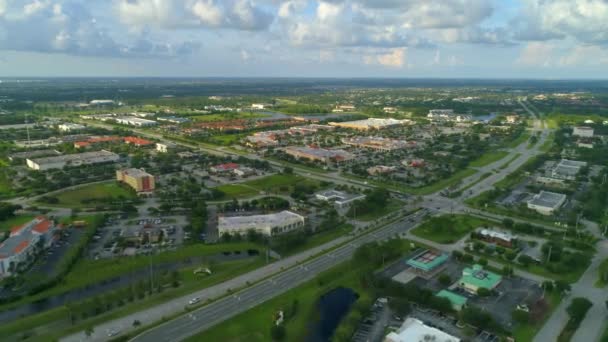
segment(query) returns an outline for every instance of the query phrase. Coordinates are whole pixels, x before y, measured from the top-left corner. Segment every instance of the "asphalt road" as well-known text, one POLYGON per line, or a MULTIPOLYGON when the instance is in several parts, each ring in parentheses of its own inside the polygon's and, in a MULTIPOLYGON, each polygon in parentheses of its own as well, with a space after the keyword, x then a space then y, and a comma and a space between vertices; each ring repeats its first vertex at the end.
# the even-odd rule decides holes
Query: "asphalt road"
POLYGON ((357 247, 368 242, 385 240, 408 230, 422 221, 424 213, 420 211, 405 219, 355 239, 351 242, 317 258, 285 271, 262 282, 219 300, 192 312, 147 331, 132 340, 138 342, 179 341, 187 338, 216 324, 232 317, 283 293, 305 282, 314 278, 320 273, 329 269, 351 258, 357 247))
POLYGON ((424 216, 421 211, 377 230, 358 237, 343 246, 310 260, 310 258, 347 241, 349 237, 343 237, 310 250, 274 263, 193 294, 174 299, 164 304, 98 325, 89 338, 82 331, 61 339, 61 341, 104 341, 108 339, 108 333, 112 331, 124 333, 134 329, 132 324, 136 319, 145 324, 149 324, 184 311, 192 297, 199 297, 202 303, 211 299, 216 299, 226 295, 229 289, 236 289, 264 279, 262 282, 253 285, 219 300, 148 331, 133 340, 138 341, 176 341, 192 335, 254 306, 315 277, 320 273, 350 258, 357 247, 366 242, 386 239, 407 230, 422 221, 424 216), (222 308, 221 313, 215 311, 218 305, 222 308), (175 331, 180 331, 179 337, 175 335, 175 331))

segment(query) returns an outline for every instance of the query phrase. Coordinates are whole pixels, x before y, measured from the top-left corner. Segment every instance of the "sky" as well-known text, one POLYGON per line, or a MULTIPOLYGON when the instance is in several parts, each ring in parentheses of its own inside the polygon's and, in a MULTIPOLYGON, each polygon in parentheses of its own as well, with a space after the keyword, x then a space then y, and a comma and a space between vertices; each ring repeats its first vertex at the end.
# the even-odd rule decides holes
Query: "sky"
POLYGON ((385 77, 586 79, 591 78, 608 79, 608 0, 0 0, 0 77, 104 76, 196 77, 385 77))

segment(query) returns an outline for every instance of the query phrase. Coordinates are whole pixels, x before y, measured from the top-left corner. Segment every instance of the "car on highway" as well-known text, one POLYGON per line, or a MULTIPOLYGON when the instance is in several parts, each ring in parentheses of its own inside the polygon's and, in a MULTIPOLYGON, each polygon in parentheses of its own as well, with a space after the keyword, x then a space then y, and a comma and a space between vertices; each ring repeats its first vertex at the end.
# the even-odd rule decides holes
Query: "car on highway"
POLYGON ((116 336, 121 331, 118 329, 110 329, 108 332, 107 336, 110 337, 116 336))
POLYGON ((193 305, 198 303, 199 301, 200 303, 200 297, 196 297, 192 298, 189 302, 189 305, 193 305))

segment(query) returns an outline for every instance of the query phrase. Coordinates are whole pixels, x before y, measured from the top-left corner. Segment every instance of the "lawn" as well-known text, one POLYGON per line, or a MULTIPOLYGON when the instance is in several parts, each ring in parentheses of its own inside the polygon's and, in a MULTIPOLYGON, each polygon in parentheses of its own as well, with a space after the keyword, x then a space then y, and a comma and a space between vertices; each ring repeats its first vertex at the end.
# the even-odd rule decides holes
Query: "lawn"
POLYGON ((223 198, 241 198, 250 197, 259 194, 259 191, 250 187, 239 184, 227 184, 216 187, 216 189, 221 191, 225 194, 223 198))
POLYGON ((525 130, 527 131, 522 132, 516 139, 507 144, 507 147, 511 148, 515 148, 523 143, 527 142, 531 136, 529 131, 525 130))
POLYGON ((109 183, 94 184, 63 192, 54 197, 58 198, 58 203, 54 203, 53 206, 78 208, 95 206, 97 204, 102 204, 106 201, 116 200, 120 198, 129 199, 135 198, 137 196, 133 192, 119 185, 115 182, 107 182, 109 183), (87 203, 83 203, 83 201, 87 201, 87 203))
POLYGON ((73 332, 85 329, 88 325, 94 325, 157 305, 186 294, 208 287, 212 286, 244 273, 251 271, 263 265, 263 258, 259 257, 251 259, 222 262, 216 266, 217 270, 210 276, 195 275, 193 271, 197 266, 180 270, 181 287, 175 288, 169 288, 162 292, 134 302, 102 315, 79 322, 75 325, 70 325, 68 321, 69 313, 65 307, 56 308, 36 315, 32 315, 0 327, 0 333, 4 336, 15 334, 20 334, 31 329, 35 329, 36 336, 44 336, 44 340, 54 340, 73 332))
POLYGON ((215 188, 222 191, 226 194, 224 198, 250 197, 259 194, 260 192, 271 193, 286 193, 291 191, 296 184, 301 185, 316 187, 320 184, 315 180, 305 178, 301 176, 293 174, 276 174, 273 175, 241 183, 222 185, 215 188))
POLYGON ((598 268, 598 278, 596 282, 595 283, 595 287, 602 288, 606 287, 608 283, 606 278, 606 274, 608 274, 608 259, 607 259, 603 261, 602 262, 598 268))
POLYGON ((236 243, 209 245, 195 244, 186 246, 176 251, 167 252, 156 255, 150 257, 141 255, 129 258, 109 259, 94 260, 86 259, 80 259, 58 285, 49 289, 34 295, 26 297, 16 302, 10 303, 0 306, 1 310, 39 300, 75 289, 84 287, 90 284, 97 283, 147 267, 150 262, 156 264, 180 261, 188 258, 219 254, 225 251, 242 251, 250 249, 259 249, 258 245, 242 242, 244 243, 236 243), (90 271, 95 269, 95 273, 90 271))
POLYGON ((192 116, 192 118, 198 121, 208 122, 215 121, 231 120, 240 119, 252 119, 265 118, 271 115, 261 113, 247 112, 242 112, 238 113, 213 114, 192 116))
POLYGON ((560 303, 562 297, 556 292, 548 292, 546 297, 549 308, 547 313, 542 321, 535 324, 530 323, 526 324, 518 324, 513 331, 513 336, 517 342, 532 342, 535 336, 557 307, 560 303))
POLYGON ((412 233, 416 236, 442 244, 447 244, 455 242, 461 239, 474 230, 480 227, 493 225, 492 222, 480 218, 464 215, 445 215, 438 217, 429 219, 421 225, 412 230, 412 233))
POLYGON ((374 212, 370 212, 363 215, 356 215, 355 218, 356 220, 368 222, 377 219, 386 215, 394 211, 401 209, 405 205, 401 201, 390 198, 386 206, 382 207, 382 209, 374 212))
POLYGON ((13 227, 16 226, 26 223, 33 219, 35 217, 32 215, 23 215, 21 216, 17 216, 7 220, 0 222, 0 231, 4 231, 8 230, 13 227))
POLYGON ((492 151, 487 153, 486 153, 479 158, 473 161, 469 164, 469 166, 474 167, 482 167, 495 162, 502 159, 506 157, 509 153, 505 151, 492 151))

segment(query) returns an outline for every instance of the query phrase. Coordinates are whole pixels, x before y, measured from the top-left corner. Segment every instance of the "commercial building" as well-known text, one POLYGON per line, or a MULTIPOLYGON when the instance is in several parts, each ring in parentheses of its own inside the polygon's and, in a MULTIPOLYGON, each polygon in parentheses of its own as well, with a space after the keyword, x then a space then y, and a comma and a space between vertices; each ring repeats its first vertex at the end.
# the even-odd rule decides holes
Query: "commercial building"
POLYGON ((136 137, 125 137, 124 140, 125 143, 139 147, 141 147, 148 146, 153 144, 153 142, 149 140, 136 137))
POLYGON ((118 182, 123 182, 133 188, 137 192, 152 192, 155 188, 155 180, 154 176, 148 173, 143 170, 134 168, 118 170, 116 172, 116 178, 118 182))
POLYGON ((517 238, 517 237, 507 232, 501 232, 489 229, 482 229, 478 232, 478 236, 485 241, 506 247, 512 248, 514 244, 517 238))
POLYGON ((56 228, 53 222, 44 216, 40 216, 22 225, 11 228, 9 237, 0 244, 0 277, 9 276, 18 269, 18 265, 27 262, 28 258, 34 257, 38 246, 45 248, 50 247, 54 241, 53 234, 56 228))
POLYGON ((353 137, 349 138, 343 138, 342 141, 345 144, 361 148, 367 148, 383 152, 388 152, 392 151, 406 148, 412 146, 407 141, 403 140, 396 140, 387 138, 377 137, 353 137))
POLYGON ((89 102, 90 105, 95 106, 101 106, 114 105, 115 103, 115 101, 106 99, 97 99, 89 102))
POLYGON ((562 159, 559 163, 555 165, 551 172, 551 177, 558 179, 565 180, 574 180, 582 168, 587 166, 587 162, 570 160, 566 159, 562 159))
POLYGON ((422 342, 426 341, 441 342, 460 342, 461 339, 436 328, 426 325, 421 321, 412 317, 408 317, 403 323, 399 329, 390 333, 385 337, 384 342, 422 342))
POLYGON ((42 171, 52 169, 62 168, 66 166, 79 166, 115 162, 121 158, 116 154, 105 150, 89 152, 49 157, 31 159, 27 159, 27 165, 32 169, 42 171))
POLYGON ((377 165, 367 168, 366 170, 369 175, 373 175, 388 174, 396 171, 396 167, 392 166, 381 165, 377 165))
POLYGON ((515 114, 511 114, 506 116, 506 123, 511 124, 516 124, 518 122, 519 118, 519 116, 515 114))
POLYGON ((424 250, 417 254, 413 257, 406 261, 406 264, 410 266, 412 271, 418 275, 428 278, 431 277, 441 271, 449 257, 448 253, 442 253, 437 251, 429 250, 424 250))
POLYGON ((348 161, 354 158, 355 156, 341 149, 329 150, 320 148, 300 147, 288 147, 284 149, 287 154, 299 159, 307 159, 312 161, 331 162, 336 162, 338 163, 348 161))
POLYGON ((260 103, 254 103, 251 105, 251 109, 258 110, 262 110, 267 109, 273 107, 273 105, 272 104, 260 103))
POLYGON ((594 135, 594 130, 592 127, 582 126, 576 126, 578 127, 574 127, 572 135, 574 136, 583 137, 593 137, 594 135))
POLYGON ((255 169, 249 167, 241 166, 238 168, 233 170, 233 172, 236 176, 243 177, 247 177, 253 175, 257 174, 256 173, 255 169))
POLYGON ((427 118, 431 120, 448 120, 453 118, 454 116, 454 110, 452 109, 431 109, 427 115, 427 118))
POLYGON ((51 156, 57 156, 62 154, 59 151, 51 149, 43 149, 41 150, 36 150, 20 152, 15 153, 8 155, 8 159, 11 161, 29 159, 33 158, 37 158, 51 156))
POLYGON ((216 165, 209 168, 210 172, 218 174, 221 173, 233 172, 237 169, 239 168, 239 164, 235 163, 225 163, 223 164, 216 165))
POLYGON ((166 153, 176 148, 176 145, 172 143, 156 143, 156 151, 163 153, 166 153))
POLYGON ((465 306, 468 300, 466 297, 459 295, 448 290, 442 290, 436 294, 436 297, 445 298, 449 300, 454 310, 459 311, 465 306))
POLYGON ((385 113, 392 114, 397 113, 398 109, 395 107, 384 107, 383 110, 385 113))
POLYGON ((140 127, 147 127, 156 125, 159 124, 155 121, 132 116, 126 116, 122 117, 117 117, 115 118, 116 122, 120 124, 133 126, 140 127))
POLYGON ((305 223, 304 217, 290 211, 283 211, 276 213, 263 215, 224 217, 218 217, 218 232, 220 236, 227 234, 245 234, 251 230, 266 236, 272 236, 293 231, 304 227, 305 223))
POLYGON ((84 125, 73 123, 64 123, 57 126, 60 131, 66 132, 77 131, 82 130, 86 128, 84 125))
POLYGON ((165 117, 157 117, 157 120, 163 122, 167 122, 177 124, 184 124, 190 122, 190 119, 182 117, 172 116, 167 116, 165 117))
POLYGON ((566 202, 567 198, 565 194, 556 193, 547 191, 541 191, 540 193, 533 196, 527 203, 528 208, 536 211, 541 214, 546 215, 551 215, 557 210, 566 202))
POLYGON ((484 270, 481 265, 476 264, 472 267, 468 267, 464 268, 462 272, 462 276, 458 282, 458 286, 464 290, 472 294, 476 294, 481 287, 487 290, 493 290, 501 283, 502 279, 500 275, 484 270))
POLYGON ((368 118, 368 119, 352 121, 342 122, 330 122, 329 125, 344 128, 366 131, 374 129, 381 129, 399 126, 401 126, 412 123, 412 121, 407 119, 401 120, 394 119, 390 118, 385 119, 379 118, 368 118))
POLYGON ((351 112, 355 110, 357 108, 353 105, 352 105, 346 104, 348 105, 339 105, 335 107, 332 111, 333 112, 351 112))
POLYGON ((351 204, 355 201, 364 199, 366 195, 358 194, 349 194, 345 192, 336 190, 326 190, 315 194, 315 198, 321 201, 329 202, 333 202, 337 207, 341 208, 345 208, 351 204))

